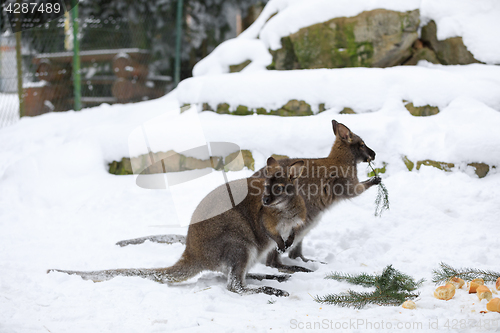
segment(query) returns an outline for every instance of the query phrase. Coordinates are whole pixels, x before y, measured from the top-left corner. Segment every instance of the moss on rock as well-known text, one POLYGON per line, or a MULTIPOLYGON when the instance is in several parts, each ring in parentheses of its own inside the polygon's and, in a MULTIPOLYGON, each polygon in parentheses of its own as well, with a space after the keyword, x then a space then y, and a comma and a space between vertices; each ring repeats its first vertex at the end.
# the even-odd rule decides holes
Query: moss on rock
POLYGON ((303 69, 322 68, 365 67, 386 67, 401 64, 412 56, 412 44, 418 37, 419 11, 399 12, 382 9, 364 12, 354 17, 339 17, 328 21, 303 28, 288 37, 282 38, 282 49, 273 52, 275 69, 296 69, 295 60, 298 64, 298 67, 303 69))
POLYGON ((426 105, 418 107, 416 107, 411 103, 407 103, 406 105, 405 103, 405 108, 414 116, 430 116, 435 115, 439 113, 439 108, 435 106, 426 105))
POLYGON ((424 160, 422 161, 417 161, 416 171, 417 170, 419 170, 422 165, 427 166, 431 166, 447 172, 450 172, 452 168, 456 167, 455 166, 454 163, 449 163, 436 161, 430 160, 424 160))

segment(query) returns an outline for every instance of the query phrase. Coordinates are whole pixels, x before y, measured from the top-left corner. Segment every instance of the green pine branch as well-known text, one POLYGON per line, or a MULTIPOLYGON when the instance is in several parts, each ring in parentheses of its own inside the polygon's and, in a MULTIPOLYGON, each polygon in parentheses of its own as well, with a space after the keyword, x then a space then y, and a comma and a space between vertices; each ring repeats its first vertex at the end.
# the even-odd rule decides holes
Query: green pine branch
POLYGON ((383 306, 399 306, 407 300, 410 299, 414 299, 420 295, 418 293, 400 292, 380 292, 379 290, 371 292, 357 292, 349 289, 347 292, 338 294, 331 294, 321 297, 317 296, 314 298, 316 302, 336 305, 342 307, 352 307, 356 309, 361 309, 369 304, 373 304, 383 306))
MULTIPOLYGON (((390 205, 388 191, 384 184, 381 181, 378 185, 378 191, 377 196, 375 202, 376 207, 374 215, 377 216, 381 216, 383 212, 383 211, 388 210, 390 209, 390 205)), ((369 165, 372 170, 372 171, 375 176, 379 176, 375 170, 369 161, 369 165)))
POLYGON ((375 280, 376 276, 369 275, 365 273, 358 275, 345 274, 341 272, 333 272, 331 273, 324 278, 327 279, 331 279, 343 282, 347 282, 351 284, 360 285, 366 287, 374 287, 375 285, 375 280))
POLYGON ((464 280, 470 281, 476 278, 482 278, 486 282, 494 282, 500 277, 500 273, 489 270, 484 270, 472 268, 464 268, 456 269, 445 263, 441 262, 440 264, 440 269, 433 270, 433 277, 432 281, 437 284, 439 284, 447 281, 454 277, 460 278, 464 280))
POLYGON ((395 269, 390 265, 383 270, 382 275, 371 275, 364 273, 357 275, 346 274, 339 272, 334 272, 325 277, 327 279, 332 279, 366 287, 375 287, 375 291, 371 292, 357 292, 349 289, 346 293, 335 294, 331 294, 321 297, 316 295, 315 301, 321 303, 333 304, 343 307, 352 307, 360 309, 369 304, 386 305, 399 305, 408 299, 414 299, 420 295, 417 293, 413 293, 424 281, 423 279, 416 281, 411 277, 395 269))

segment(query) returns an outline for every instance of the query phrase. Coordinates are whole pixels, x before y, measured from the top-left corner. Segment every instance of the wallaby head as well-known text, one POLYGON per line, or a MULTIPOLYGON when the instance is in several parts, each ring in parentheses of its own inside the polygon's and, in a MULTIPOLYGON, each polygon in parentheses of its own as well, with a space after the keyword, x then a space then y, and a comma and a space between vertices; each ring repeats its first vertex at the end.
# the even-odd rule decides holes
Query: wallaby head
POLYGON ((298 161, 292 164, 288 167, 286 169, 279 165, 276 159, 269 157, 267 161, 267 165, 265 171, 264 192, 262 198, 262 202, 264 206, 270 206, 285 207, 293 198, 297 196, 297 189, 295 180, 301 175, 304 169, 304 161, 298 161))
POLYGON ((375 159, 375 152, 367 146, 363 140, 359 136, 354 133, 345 125, 334 120, 332 120, 333 131, 336 137, 335 143, 330 154, 330 158, 337 150, 343 149, 347 150, 352 154, 355 163, 365 162, 369 162, 375 159))

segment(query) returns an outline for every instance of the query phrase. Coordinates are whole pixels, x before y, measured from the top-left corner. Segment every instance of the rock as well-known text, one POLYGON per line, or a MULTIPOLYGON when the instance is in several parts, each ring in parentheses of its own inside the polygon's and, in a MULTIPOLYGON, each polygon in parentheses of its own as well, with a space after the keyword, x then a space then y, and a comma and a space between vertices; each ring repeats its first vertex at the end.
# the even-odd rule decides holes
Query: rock
POLYGON ((455 165, 452 163, 441 162, 430 160, 424 160, 422 161, 417 161, 416 171, 417 170, 419 170, 422 165, 429 166, 431 166, 447 172, 450 172, 451 170, 455 165))
POLYGON ((185 158, 184 162, 182 166, 182 170, 191 170, 200 169, 211 168, 212 164, 210 159, 204 160, 199 159, 191 157, 185 157, 185 158))
POLYGON ((413 103, 407 103, 406 105, 405 103, 405 108, 414 116, 429 116, 434 115, 439 113, 439 108, 437 107, 428 105, 417 107, 414 106, 413 103))
POLYGON ((128 175, 133 174, 131 163, 129 158, 122 158, 121 162, 114 161, 108 165, 110 165, 110 168, 110 173, 112 173, 116 175, 128 175), (115 171, 113 172, 111 172, 111 171, 115 171))
POLYGON ((412 45, 418 37, 419 11, 399 12, 382 9, 378 9, 364 12, 354 17, 341 17, 300 29, 299 31, 289 36, 292 46, 285 41, 281 50, 275 52, 275 69, 289 69, 295 56, 301 69, 320 68, 366 67, 385 67, 394 66, 402 63, 412 56, 412 45))
POLYGON ((220 103, 222 104, 218 104, 216 111, 217 113, 222 114, 230 114, 229 109, 229 104, 225 103, 220 103))
POLYGON ((320 103, 318 106, 318 108, 319 112, 323 112, 326 111, 325 103, 320 103))
POLYGON ((340 114, 356 114, 356 113, 353 109, 348 107, 344 107, 344 108, 341 112, 340 110, 340 114))
POLYGON ((243 169, 244 166, 253 171, 255 170, 254 162, 255 162, 251 153, 249 150, 241 150, 240 152, 236 152, 232 153, 225 157, 225 168, 224 166, 225 171, 239 171, 243 169), (236 158, 241 151, 242 158, 236 158))
POLYGON ((313 113, 310 105, 303 101, 291 100, 288 102, 278 110, 272 110, 266 113, 271 115, 288 116, 301 116, 312 115, 313 113))
POLYGON ((243 63, 235 65, 229 65, 230 73, 240 72, 242 70, 251 63, 251 60, 247 60, 243 62, 243 63))
POLYGON ((436 24, 434 21, 430 21, 427 25, 422 28, 421 34, 421 38, 423 42, 428 44, 436 54, 437 57, 440 62, 445 65, 462 65, 474 63, 480 63, 468 50, 463 43, 462 37, 454 37, 439 41, 436 34, 437 30, 436 24))
POLYGON ((250 115, 255 113, 246 106, 240 105, 236 108, 236 110, 232 112, 229 112, 234 115, 250 115))
POLYGON ((295 54, 293 44, 290 37, 283 37, 281 40, 282 48, 278 50, 274 51, 270 50, 273 57, 273 63, 267 69, 286 70, 291 70, 300 68, 297 58, 295 54))
POLYGON ((476 175, 480 178, 484 178, 488 173, 490 169, 489 165, 488 165, 484 163, 470 163, 467 165, 474 167, 476 175))
POLYGON ((404 63, 404 65, 417 65, 417 63, 421 60, 425 60, 431 63, 436 64, 440 64, 440 62, 437 57, 435 53, 432 49, 425 47, 419 49, 415 49, 413 55, 409 60, 404 63))
POLYGON ((403 156, 402 159, 408 170, 411 171, 413 170, 415 164, 406 157, 408 156, 403 156))
POLYGON ((285 155, 273 154, 270 156, 277 160, 288 159, 289 159, 289 156, 285 155))

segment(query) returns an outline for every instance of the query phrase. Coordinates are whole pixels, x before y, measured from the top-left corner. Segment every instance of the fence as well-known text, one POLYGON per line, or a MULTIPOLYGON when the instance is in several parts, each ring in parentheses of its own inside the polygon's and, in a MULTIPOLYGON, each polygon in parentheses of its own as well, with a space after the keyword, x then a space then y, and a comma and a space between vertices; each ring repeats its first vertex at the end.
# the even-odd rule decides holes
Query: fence
MULTIPOLYGON (((144 16, 134 22, 128 18, 110 16, 105 18, 85 17, 80 16, 78 20, 79 29, 78 33, 80 48, 81 103, 84 108, 105 103, 121 103, 134 102, 162 96, 172 87, 171 77, 158 64, 159 55, 153 55, 151 39, 145 36, 145 30, 136 23, 148 19, 144 16)), ((72 72, 73 60, 73 45, 72 22, 69 13, 65 15, 35 28, 21 32, 22 83, 22 92, 24 115, 31 116, 56 111, 64 111, 74 109, 75 101, 72 72)), ((16 55, 16 34, 8 31, 0 34, 0 127, 15 123, 19 118, 20 113, 16 55)), ((2 16, 3 31, 9 30, 6 24, 6 17, 2 16)))

